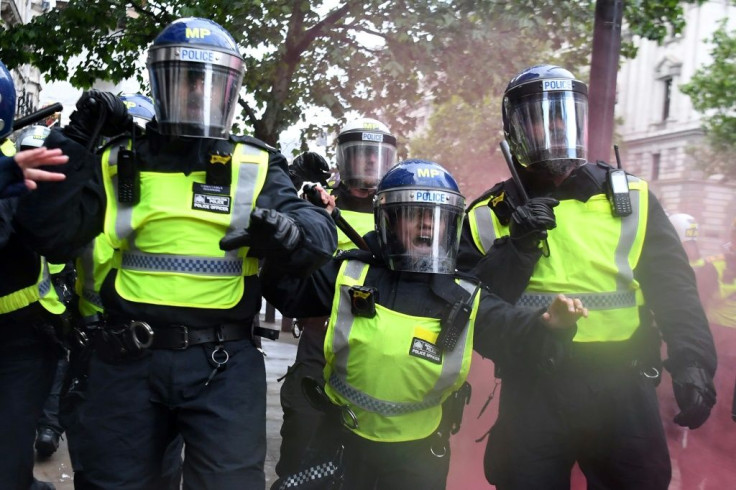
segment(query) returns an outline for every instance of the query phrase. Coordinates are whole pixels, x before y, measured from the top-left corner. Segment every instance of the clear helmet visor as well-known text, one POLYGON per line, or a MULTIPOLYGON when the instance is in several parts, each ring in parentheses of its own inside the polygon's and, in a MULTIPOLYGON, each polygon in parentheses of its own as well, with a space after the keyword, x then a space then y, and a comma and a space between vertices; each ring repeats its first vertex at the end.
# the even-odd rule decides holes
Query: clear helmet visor
POLYGON ((375 190, 381 178, 396 162, 396 149, 394 145, 383 142, 352 141, 338 144, 336 159, 341 182, 351 188, 375 190))
POLYGON ((464 213, 464 201, 461 195, 440 191, 448 197, 446 204, 415 202, 401 202, 387 194, 426 192, 438 193, 435 191, 390 191, 376 197, 376 226, 386 262, 390 270, 443 274, 454 274, 460 235, 464 213))
POLYGON ((508 98, 504 100, 509 127, 509 145, 520 164, 527 166, 540 162, 559 160, 578 160, 585 161, 587 157, 587 96, 577 92, 559 91, 538 93, 521 97, 518 101, 511 103, 508 98))
POLYGON ((167 135, 225 139, 228 138, 236 108, 243 75, 243 62, 237 57, 220 53, 219 63, 158 60, 165 57, 167 51, 174 48, 168 48, 151 53, 148 65, 153 98, 160 132, 167 135))

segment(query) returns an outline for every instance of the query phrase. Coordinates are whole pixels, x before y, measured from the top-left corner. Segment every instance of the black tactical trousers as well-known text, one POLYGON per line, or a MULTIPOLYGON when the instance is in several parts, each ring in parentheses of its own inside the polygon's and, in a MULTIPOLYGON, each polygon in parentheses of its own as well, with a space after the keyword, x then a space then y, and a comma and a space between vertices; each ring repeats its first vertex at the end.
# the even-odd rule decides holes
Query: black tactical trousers
POLYGON ((26 490, 30 488, 33 478, 34 451, 33 447, 36 433, 36 424, 52 383, 58 357, 58 348, 53 342, 27 323, 9 323, 0 319, 0 435, 0 488, 11 490, 26 490))
POLYGON ((326 332, 324 328, 325 319, 314 318, 303 330, 299 341, 295 363, 289 369, 283 381, 280 393, 280 399, 283 412, 283 420, 280 433, 282 438, 279 461, 276 466, 276 474, 281 477, 294 473, 300 469, 300 464, 312 439, 323 420, 324 414, 313 407, 304 395, 301 387, 304 377, 311 377, 317 380, 322 380, 325 363, 323 347, 326 332))
POLYGON ((44 404, 42 414, 38 421, 37 425, 39 429, 44 428, 49 428, 61 435, 65 431, 59 419, 60 397, 64 380, 67 372, 68 364, 66 353, 61 353, 56 366, 54 378, 49 394, 44 404))
POLYGON ((75 489, 125 489, 148 490, 166 488, 168 481, 165 475, 172 465, 164 456, 171 453, 171 445, 180 434, 185 444, 182 488, 189 490, 264 489, 265 483, 263 468, 266 440, 265 421, 266 391, 263 356, 249 339, 224 342, 230 356, 225 369, 216 373, 207 386, 206 382, 213 371, 211 357, 214 346, 210 344, 195 345, 185 350, 149 350, 139 359, 109 365, 93 355, 90 364, 87 390, 84 401, 76 407, 73 426, 67 426, 68 444, 79 469, 75 473, 75 489))
POLYGON ((449 445, 437 440, 434 436, 425 439, 403 442, 379 442, 368 440, 351 433, 345 440, 345 450, 343 459, 345 470, 342 489, 348 490, 405 490, 409 489, 426 490, 445 490, 449 469, 450 452, 449 445))
POLYGON ((636 368, 617 366, 562 369, 555 372, 537 376, 506 372, 501 385, 499 416, 491 431, 485 457, 486 478, 500 490, 544 489, 555 490, 570 490, 570 471, 576 461, 587 479, 589 489, 667 490, 671 474, 669 456, 658 407, 654 384, 636 368))

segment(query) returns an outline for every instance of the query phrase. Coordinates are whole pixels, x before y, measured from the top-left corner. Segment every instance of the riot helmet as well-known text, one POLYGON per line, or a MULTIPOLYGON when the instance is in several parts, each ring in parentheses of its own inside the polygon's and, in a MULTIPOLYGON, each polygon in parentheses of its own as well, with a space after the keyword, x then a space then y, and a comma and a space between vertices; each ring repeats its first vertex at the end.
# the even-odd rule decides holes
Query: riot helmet
POLYGON ((350 122, 343 127, 337 137, 336 158, 340 181, 349 188, 358 189, 375 190, 379 181, 386 171, 394 165, 396 160, 396 139, 390 132, 387 126, 377 120, 369 118, 362 118, 350 122))
POLYGON ((216 23, 207 19, 190 17, 174 21, 157 36, 148 52, 147 63, 159 132, 166 135, 224 139, 228 138, 237 105, 244 72, 244 63, 234 39, 229 33, 216 23))
POLYGON ((698 233, 698 225, 694 217, 688 214, 682 213, 677 213, 669 216, 669 219, 676 231, 681 242, 693 241, 697 241, 698 233))
POLYGON ((454 178, 439 164, 425 160, 413 159, 400 162, 388 171, 379 182, 374 202, 375 225, 383 257, 389 269, 396 271, 406 271, 426 273, 449 274, 454 273, 464 212, 464 199, 454 178))
POLYGON ((20 151, 42 147, 45 140, 51 132, 50 128, 44 125, 33 125, 21 131, 16 140, 16 147, 17 151, 20 151))
POLYGON ((578 80, 566 69, 552 65, 537 65, 521 71, 509 83, 503 96, 502 113, 504 134, 513 155, 519 164, 525 167, 534 165, 541 162, 566 161, 585 163, 587 158, 587 119, 588 105, 586 85, 578 80))
POLYGON ((146 124, 154 118, 155 112, 153 102, 150 98, 140 94, 123 94, 119 96, 125 105, 129 114, 132 116, 134 123, 144 130, 146 125, 146 124))
POLYGON ((14 83, 11 75, 6 66, 0 60, 0 139, 4 138, 10 134, 13 130, 13 124, 16 106, 16 96, 14 83))

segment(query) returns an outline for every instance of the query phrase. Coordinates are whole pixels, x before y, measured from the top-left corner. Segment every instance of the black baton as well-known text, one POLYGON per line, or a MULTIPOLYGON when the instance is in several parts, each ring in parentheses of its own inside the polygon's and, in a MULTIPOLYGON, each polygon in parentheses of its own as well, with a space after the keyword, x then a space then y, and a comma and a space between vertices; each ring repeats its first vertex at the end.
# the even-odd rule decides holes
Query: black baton
POLYGON ((30 125, 42 120, 54 114, 63 110, 63 106, 57 102, 21 118, 15 120, 13 124, 13 131, 16 131, 30 125))

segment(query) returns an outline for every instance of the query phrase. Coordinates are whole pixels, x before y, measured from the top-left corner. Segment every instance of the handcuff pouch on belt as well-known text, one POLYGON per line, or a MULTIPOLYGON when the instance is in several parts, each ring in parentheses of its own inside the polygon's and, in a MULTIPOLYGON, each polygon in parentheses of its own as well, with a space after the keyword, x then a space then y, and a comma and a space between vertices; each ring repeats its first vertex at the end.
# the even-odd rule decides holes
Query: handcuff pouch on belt
POLYGON ((100 329, 94 339, 95 350, 100 358, 104 361, 110 363, 117 363, 140 358, 144 353, 153 343, 153 338, 154 334, 153 330, 147 323, 140 321, 133 321, 120 325, 110 326, 100 329))

